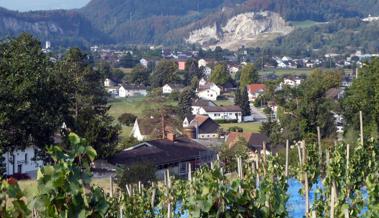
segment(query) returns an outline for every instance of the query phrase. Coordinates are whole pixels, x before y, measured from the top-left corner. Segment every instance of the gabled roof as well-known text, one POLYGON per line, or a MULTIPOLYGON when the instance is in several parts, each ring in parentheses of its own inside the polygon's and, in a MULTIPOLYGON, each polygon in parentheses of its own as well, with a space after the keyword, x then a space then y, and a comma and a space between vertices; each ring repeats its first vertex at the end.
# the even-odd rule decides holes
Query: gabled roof
POLYGON ((259 133, 245 132, 230 132, 227 137, 227 141, 225 142, 230 146, 228 147, 233 147, 238 141, 240 137, 244 138, 250 147, 254 149, 261 149, 263 144, 263 142, 267 142, 268 140, 267 136, 263 134, 259 133))
POLYGON ((248 92, 251 93, 255 93, 263 91, 266 89, 266 85, 264 84, 250 84, 248 85, 247 86, 248 92))
POLYGON ((217 104, 212 101, 208 100, 200 99, 195 99, 197 100, 193 100, 192 105, 193 106, 203 107, 210 106, 217 106, 217 104))
POLYGON ((200 134, 204 134, 217 133, 220 127, 219 124, 214 121, 209 117, 204 115, 196 115, 188 120, 190 120, 190 126, 194 127, 198 127, 199 133, 200 134))
POLYGON ((157 166, 167 164, 187 161, 192 160, 198 157, 201 153, 206 152, 211 152, 208 148, 190 139, 183 137, 178 137, 175 141, 171 141, 166 139, 155 140, 144 142, 133 147, 120 152, 112 157, 110 160, 111 163, 116 164, 124 164, 128 165, 140 162, 149 162, 157 166))
POLYGON ((126 90, 146 90, 146 86, 142 85, 132 84, 122 84, 119 86, 121 86, 126 90))
POLYGON ((240 107, 236 105, 231 105, 233 106, 215 106, 211 107, 207 106, 205 107, 201 107, 207 112, 240 112, 242 111, 240 107))
MULTIPOLYGON (((147 136, 149 136, 160 135, 162 131, 162 126, 161 119, 157 118, 139 118, 135 121, 138 123, 139 129, 142 135, 147 136)), ((173 127, 166 121, 165 127, 165 131, 169 132, 173 132, 173 127)))

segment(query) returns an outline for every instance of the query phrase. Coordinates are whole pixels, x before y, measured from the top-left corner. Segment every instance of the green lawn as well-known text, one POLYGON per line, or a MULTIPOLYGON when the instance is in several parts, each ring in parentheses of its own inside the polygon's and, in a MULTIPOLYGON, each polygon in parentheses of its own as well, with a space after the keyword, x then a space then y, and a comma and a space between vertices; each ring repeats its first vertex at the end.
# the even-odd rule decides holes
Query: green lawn
POLYGON ((319 22, 310 20, 307 20, 303 21, 291 21, 290 24, 295 27, 298 28, 307 28, 311 27, 315 25, 324 24, 323 22, 319 22))
POLYGON ((259 123, 229 123, 225 124, 220 124, 223 129, 226 130, 231 127, 237 126, 240 127, 244 129, 244 132, 251 132, 258 133, 260 130, 261 124, 259 123))
POLYGON ((311 73, 314 69, 304 68, 300 68, 302 69, 267 69, 259 71, 259 74, 262 76, 273 73, 278 76, 289 75, 307 75, 311 73))
POLYGON ((222 106, 220 105, 225 106, 234 105, 234 102, 230 100, 218 100, 213 102, 215 103, 219 106, 222 106))
MULTIPOLYGON (((149 102, 148 98, 144 97, 130 97, 128 98, 122 98, 113 100, 109 103, 111 107, 109 111, 109 114, 114 118, 116 122, 119 116, 124 113, 130 113, 135 115, 138 117, 142 116, 143 111, 146 109, 157 107, 158 105, 157 103, 149 102)), ((122 125, 122 129, 120 135, 122 138, 129 137, 132 127, 130 127, 122 125)), ((172 105, 176 105, 178 103, 170 100, 168 100, 164 103, 172 105)))

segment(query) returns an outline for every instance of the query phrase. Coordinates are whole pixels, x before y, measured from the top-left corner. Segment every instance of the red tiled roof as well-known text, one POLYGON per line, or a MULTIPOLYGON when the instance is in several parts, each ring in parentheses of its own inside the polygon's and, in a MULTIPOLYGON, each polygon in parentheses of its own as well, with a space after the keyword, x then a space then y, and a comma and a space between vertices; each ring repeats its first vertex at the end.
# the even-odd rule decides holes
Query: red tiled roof
POLYGON ((264 84, 249 84, 251 85, 247 85, 248 92, 251 93, 255 93, 259 91, 264 90, 266 89, 266 85, 264 84))

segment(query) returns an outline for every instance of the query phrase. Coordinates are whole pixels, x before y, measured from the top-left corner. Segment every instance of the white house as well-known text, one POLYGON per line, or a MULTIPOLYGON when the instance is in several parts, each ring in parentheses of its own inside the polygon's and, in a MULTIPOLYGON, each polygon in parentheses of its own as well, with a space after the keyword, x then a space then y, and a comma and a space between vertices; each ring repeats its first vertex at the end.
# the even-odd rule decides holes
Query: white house
POLYGON ((116 85, 116 83, 111 80, 112 79, 106 78, 104 81, 104 87, 111 87, 116 85))
POLYGON ((179 92, 181 92, 184 88, 184 86, 180 84, 165 84, 162 88, 162 93, 165 94, 170 94, 174 92, 174 91, 179 92))
POLYGON ((146 59, 142 58, 141 60, 140 58, 140 64, 146 68, 148 67, 148 63, 149 63, 146 59))
POLYGON ((32 178, 34 178, 38 169, 43 166, 43 162, 39 160, 32 160, 34 159, 36 155, 36 151, 35 147, 31 146, 28 147, 24 149, 26 150, 16 150, 12 152, 7 152, 2 155, 4 159, 5 169, 5 175, 11 175, 20 173, 29 175, 32 178))
POLYGON ((296 78, 284 78, 283 82, 280 83, 279 87, 281 88, 285 85, 290 86, 292 88, 296 87, 300 85, 302 83, 303 79, 299 77, 294 77, 296 78))
POLYGON ((265 84, 249 84, 247 87, 249 101, 252 102, 254 102, 259 96, 263 94, 266 88, 265 84))
POLYGON ((217 106, 213 106, 215 107, 204 107, 200 108, 199 113, 200 114, 204 115, 208 115, 211 119, 215 120, 234 121, 238 122, 242 122, 242 112, 240 107, 238 106, 222 106, 224 107, 217 106))
POLYGON ((147 95, 147 91, 145 86, 141 85, 123 84, 124 85, 120 85, 118 92, 119 93, 119 97, 128 97, 141 96, 145 96, 147 95))
POLYGON ((205 59, 201 59, 199 60, 198 61, 198 65, 199 69, 201 67, 206 67, 207 65, 207 61, 205 59))
POLYGON ((221 88, 219 87, 215 84, 211 82, 207 82, 203 77, 199 82, 199 87, 197 90, 197 96, 202 99, 206 100, 210 100, 213 101, 217 100, 217 97, 221 95, 221 88))
POLYGON ((195 115, 200 114, 200 108, 205 107, 212 107, 217 106, 213 101, 201 99, 197 99, 193 101, 192 104, 191 109, 192 107, 192 114, 195 115))

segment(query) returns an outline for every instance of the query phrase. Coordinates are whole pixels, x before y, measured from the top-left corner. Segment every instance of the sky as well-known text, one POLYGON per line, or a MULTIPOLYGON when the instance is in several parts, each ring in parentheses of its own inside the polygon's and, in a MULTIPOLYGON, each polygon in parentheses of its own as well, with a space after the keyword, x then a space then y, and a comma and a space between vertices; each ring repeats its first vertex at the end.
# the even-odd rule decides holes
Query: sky
POLYGON ((3 7, 12 10, 24 11, 37 10, 41 10, 62 9, 71 9, 78 8, 82 7, 87 4, 90 0, 0 0, 0 7, 3 7))

